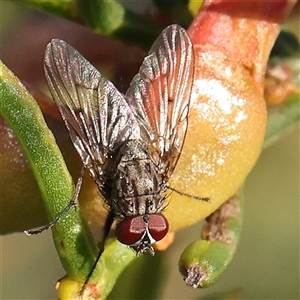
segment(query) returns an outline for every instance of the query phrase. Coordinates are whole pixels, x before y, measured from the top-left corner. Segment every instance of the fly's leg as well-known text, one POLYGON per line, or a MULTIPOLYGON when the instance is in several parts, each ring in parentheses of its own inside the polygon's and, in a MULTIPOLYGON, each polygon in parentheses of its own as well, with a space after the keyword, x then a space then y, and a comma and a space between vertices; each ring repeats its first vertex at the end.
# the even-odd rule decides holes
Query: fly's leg
POLYGON ((112 225, 114 221, 115 215, 115 214, 112 208, 108 214, 105 221, 103 229, 103 234, 102 241, 100 243, 100 252, 102 252, 104 251, 104 247, 105 241, 108 236, 112 225))
POLYGON ((26 230, 23 232, 27 235, 34 235, 42 233, 44 231, 49 229, 58 223, 61 218, 68 213, 68 212, 72 207, 76 207, 76 203, 78 202, 78 198, 80 190, 82 185, 84 172, 85 170, 84 165, 82 168, 79 176, 77 182, 74 195, 70 202, 69 203, 61 213, 52 221, 46 225, 36 230, 26 230))
POLYGON ((208 197, 201 197, 193 195, 190 195, 190 194, 179 191, 176 189, 169 186, 167 188, 170 190, 175 192, 181 195, 183 195, 193 199, 199 200, 207 202, 209 202, 210 198, 208 197))
POLYGON ((92 267, 85 280, 80 292, 80 296, 82 296, 87 285, 95 269, 104 250, 104 247, 105 241, 108 236, 112 225, 114 220, 115 215, 113 210, 111 209, 108 214, 106 218, 105 223, 103 229, 103 235, 102 240, 99 245, 99 251, 95 261, 92 267))

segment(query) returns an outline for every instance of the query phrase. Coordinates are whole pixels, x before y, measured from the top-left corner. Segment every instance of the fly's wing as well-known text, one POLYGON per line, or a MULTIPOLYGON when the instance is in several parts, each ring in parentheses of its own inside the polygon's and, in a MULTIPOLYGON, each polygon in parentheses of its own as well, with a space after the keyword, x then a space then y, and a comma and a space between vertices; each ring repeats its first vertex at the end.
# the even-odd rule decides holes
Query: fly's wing
POLYGON ((148 141, 148 150, 153 160, 158 166, 161 173, 166 175, 166 178, 170 177, 176 165, 182 148, 186 133, 187 127, 187 121, 193 77, 194 61, 193 47, 189 37, 184 29, 177 25, 171 25, 165 29, 153 44, 138 73, 134 78, 126 94, 127 100, 132 110, 140 125, 141 133, 143 140, 148 141))
POLYGON ((58 107, 70 134, 71 139, 81 158, 84 164, 90 171, 93 178, 101 187, 105 173, 112 166, 106 163, 107 158, 112 156, 119 146, 127 140, 128 140, 134 128, 138 130, 140 129, 134 124, 135 120, 129 107, 122 94, 118 92, 114 85, 102 77, 100 73, 78 52, 64 41, 58 39, 54 39, 46 46, 44 66, 46 76, 51 93, 58 107))

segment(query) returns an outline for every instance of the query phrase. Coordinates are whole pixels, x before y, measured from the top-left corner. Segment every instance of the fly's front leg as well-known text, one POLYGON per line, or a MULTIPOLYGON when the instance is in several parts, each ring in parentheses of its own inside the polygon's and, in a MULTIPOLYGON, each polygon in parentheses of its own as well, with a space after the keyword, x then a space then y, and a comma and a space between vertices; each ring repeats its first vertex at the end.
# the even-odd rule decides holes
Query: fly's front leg
POLYGON ((82 168, 79 176, 77 182, 73 198, 71 200, 67 206, 65 208, 54 220, 42 227, 36 230, 26 230, 23 232, 27 235, 34 235, 42 233, 44 231, 49 229, 58 223, 62 217, 66 215, 72 207, 75 207, 76 209, 76 205, 78 201, 79 192, 80 192, 83 180, 84 172, 85 169, 84 166, 82 168))

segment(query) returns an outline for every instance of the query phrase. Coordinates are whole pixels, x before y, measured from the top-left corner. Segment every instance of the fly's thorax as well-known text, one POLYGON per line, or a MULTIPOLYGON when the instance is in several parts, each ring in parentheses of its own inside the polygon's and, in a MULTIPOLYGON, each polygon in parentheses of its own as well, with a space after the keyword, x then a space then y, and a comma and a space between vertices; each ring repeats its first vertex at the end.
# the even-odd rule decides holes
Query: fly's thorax
POLYGON ((139 215, 150 214, 158 212, 162 209, 165 197, 166 185, 163 176, 159 173, 159 169, 148 154, 142 142, 138 141, 130 141, 126 146, 124 153, 116 169, 116 172, 113 180, 111 183, 111 189, 112 193, 109 202, 113 207, 116 213, 123 216, 139 215))
POLYGON ((163 192, 162 194, 150 195, 134 196, 126 198, 113 198, 110 204, 114 210, 115 214, 122 217, 122 218, 137 215, 151 214, 158 213, 162 211, 164 207, 165 196, 163 192))

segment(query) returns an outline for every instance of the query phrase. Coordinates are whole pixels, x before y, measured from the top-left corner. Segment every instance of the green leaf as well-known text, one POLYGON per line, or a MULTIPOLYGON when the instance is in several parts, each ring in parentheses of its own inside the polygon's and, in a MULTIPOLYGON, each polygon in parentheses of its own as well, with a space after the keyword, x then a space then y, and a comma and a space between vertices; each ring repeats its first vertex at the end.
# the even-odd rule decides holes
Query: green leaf
MULTIPOLYGON (((54 138, 47 126, 40 110, 36 102, 14 75, 1 62, 0 67, 0 111, 6 122, 10 125, 17 137, 29 161, 41 192, 46 210, 51 221, 62 212, 72 198, 74 191, 74 186, 61 154, 57 146, 54 138)), ((82 221, 78 212, 79 208, 77 210, 71 209, 66 217, 62 218, 58 224, 52 228, 52 232, 57 251, 63 266, 70 277, 79 280, 84 280, 91 269, 94 263, 98 250, 86 224, 82 221)))
POLYGON ((61 280, 58 289, 59 299, 63 300, 72 299, 91 299, 92 296, 94 300, 95 299, 106 299, 109 294, 113 288, 118 278, 122 272, 136 257, 135 253, 128 247, 120 243, 114 238, 110 238, 106 240, 105 249, 101 256, 96 268, 99 272, 99 276, 93 280, 87 285, 81 298, 80 294, 82 286, 66 277, 61 280), (92 282, 94 284, 89 284, 92 282))
POLYGON ((241 234, 243 211, 243 202, 242 189, 241 187, 237 194, 229 199, 223 205, 207 218, 207 223, 204 227, 202 233, 203 239, 195 241, 186 247, 179 260, 179 269, 184 278, 186 284, 194 288, 198 288, 207 287, 213 284, 222 274, 232 259, 238 245, 241 234))
POLYGON ((113 0, 109 1, 93 0, 94 1, 88 0, 78 0, 77 2, 81 13, 85 21, 88 26, 96 31, 101 34, 108 35, 112 34, 114 31, 122 25, 124 21, 125 11, 126 11, 125 7, 118 2, 113 0))
POLYGON ((97 33, 105 35, 141 46, 143 48, 148 49, 157 36, 162 29, 149 21, 143 16, 139 15, 123 6, 122 4, 114 0, 109 1, 101 0, 77 0, 79 10, 83 17, 86 24, 97 33))
POLYGON ((300 99, 299 95, 296 95, 290 99, 285 103, 277 108, 270 110, 269 114, 266 132, 264 143, 264 148, 266 148, 273 144, 279 140, 294 128, 300 120, 300 99))

